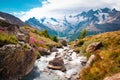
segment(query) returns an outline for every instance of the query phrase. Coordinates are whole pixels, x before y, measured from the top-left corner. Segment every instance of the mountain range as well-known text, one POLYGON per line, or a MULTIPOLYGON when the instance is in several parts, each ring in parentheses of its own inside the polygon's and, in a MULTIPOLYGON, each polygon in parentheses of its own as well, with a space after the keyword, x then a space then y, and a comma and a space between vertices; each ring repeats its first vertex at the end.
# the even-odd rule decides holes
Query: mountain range
POLYGON ((104 8, 103 9, 99 9, 95 10, 91 9, 92 10, 85 11, 78 13, 77 13, 74 15, 64 15, 64 18, 60 19, 53 17, 50 18, 46 17, 41 18, 37 19, 34 17, 31 18, 25 21, 25 23, 35 27, 36 28, 40 29, 41 30, 47 29, 50 34, 55 35, 59 37, 65 37, 72 40, 73 38, 73 40, 77 38, 82 30, 85 29, 86 29, 88 33, 86 34, 89 35, 100 33, 111 31, 113 31, 120 30, 120 11, 118 11, 114 8, 115 9, 104 8))
POLYGON ((99 9, 95 10, 91 9, 92 10, 85 11, 78 13, 77 13, 73 15, 72 14, 70 15, 63 15, 64 17, 59 19, 54 17, 48 18, 50 17, 44 17, 37 19, 34 17, 33 17, 29 19, 24 22, 22 21, 18 18, 12 15, 6 13, 0 12, 0 20, 3 20, 12 24, 16 24, 20 26, 30 25, 31 26, 40 30, 46 30, 44 29, 48 30, 48 31, 51 35, 55 35, 60 38, 62 37, 62 38, 64 37, 70 40, 74 40, 74 39, 78 38, 78 37, 80 34, 82 30, 86 29, 87 31, 87 35, 90 35, 106 32, 120 30, 120 11, 119 11, 114 8, 115 9, 104 8, 103 9, 99 9))

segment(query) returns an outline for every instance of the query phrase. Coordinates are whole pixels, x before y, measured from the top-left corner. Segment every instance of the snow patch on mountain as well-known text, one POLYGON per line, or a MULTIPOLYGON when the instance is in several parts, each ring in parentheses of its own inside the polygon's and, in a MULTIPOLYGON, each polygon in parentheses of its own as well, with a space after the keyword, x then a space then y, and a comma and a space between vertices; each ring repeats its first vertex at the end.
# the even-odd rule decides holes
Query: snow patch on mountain
POLYGON ((5 20, 5 18, 1 17, 0 18, 1 20, 5 20))
POLYGON ((119 27, 117 26, 119 22, 119 18, 120 18, 119 16, 120 14, 116 14, 120 12, 115 9, 103 8, 104 9, 100 9, 94 10, 92 9, 88 11, 84 11, 79 13, 67 15, 63 15, 63 18, 59 18, 59 19, 55 17, 45 17, 37 19, 37 22, 32 21, 28 20, 28 24, 30 22, 34 23, 33 25, 34 27, 34 25, 38 28, 39 26, 41 29, 41 26, 42 25, 45 25, 42 27, 44 29, 50 29, 57 32, 61 38, 62 37, 64 36, 65 37, 71 36, 71 35, 80 33, 83 29, 86 29, 87 31, 100 32, 110 31, 118 29, 119 27), (112 22, 117 20, 117 24, 115 23, 116 24, 111 24, 114 26, 114 25, 118 27, 115 27, 110 26, 110 24, 107 23, 112 23, 112 22), (36 23, 38 24, 39 21, 39 24, 42 24, 40 25, 38 25, 36 26, 36 23), (43 27, 45 26, 46 28, 43 27))

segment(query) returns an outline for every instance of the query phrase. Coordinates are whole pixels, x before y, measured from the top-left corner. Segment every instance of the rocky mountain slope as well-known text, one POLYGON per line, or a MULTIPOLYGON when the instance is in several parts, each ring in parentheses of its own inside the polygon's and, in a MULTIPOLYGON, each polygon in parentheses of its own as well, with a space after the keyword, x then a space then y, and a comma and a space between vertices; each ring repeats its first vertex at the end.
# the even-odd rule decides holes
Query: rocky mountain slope
POLYGON ((0 20, 3 20, 12 24, 16 24, 20 26, 21 26, 28 25, 26 24, 18 18, 14 16, 7 13, 1 12, 0 13, 0 20))
POLYGON ((88 11, 84 11, 80 13, 76 13, 75 15, 71 15, 63 16, 65 17, 61 19, 53 18, 48 18, 46 17, 38 19, 34 18, 31 18, 25 22, 27 23, 38 28, 39 29, 45 29, 49 30, 49 33, 51 30, 57 33, 53 35, 56 35, 60 37, 62 37, 73 38, 73 39, 77 38, 80 33, 83 29, 86 29, 88 31, 88 35, 100 33, 105 32, 111 31, 115 31, 120 29, 119 23, 120 19, 120 11, 118 11, 115 9, 104 8, 102 9, 92 10, 92 9, 88 11), (44 28, 43 26, 44 24, 44 28))

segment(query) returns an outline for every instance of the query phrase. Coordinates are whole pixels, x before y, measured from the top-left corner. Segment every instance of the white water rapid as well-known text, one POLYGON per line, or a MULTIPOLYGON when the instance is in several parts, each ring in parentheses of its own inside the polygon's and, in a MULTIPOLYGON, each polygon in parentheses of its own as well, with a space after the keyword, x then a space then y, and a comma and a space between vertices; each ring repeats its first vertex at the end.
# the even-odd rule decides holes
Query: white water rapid
POLYGON ((51 55, 43 56, 41 56, 41 58, 37 60, 36 60, 34 69, 33 70, 29 75, 24 78, 24 80, 75 80, 79 77, 79 73, 80 71, 84 66, 81 65, 81 61, 85 61, 87 59, 83 56, 81 56, 68 47, 64 47, 62 48, 58 48, 58 52, 52 52, 51 55), (49 69, 47 67, 49 61, 54 59, 56 55, 62 57, 64 62, 64 64, 66 68, 66 72, 63 72, 59 70, 55 70, 49 69))

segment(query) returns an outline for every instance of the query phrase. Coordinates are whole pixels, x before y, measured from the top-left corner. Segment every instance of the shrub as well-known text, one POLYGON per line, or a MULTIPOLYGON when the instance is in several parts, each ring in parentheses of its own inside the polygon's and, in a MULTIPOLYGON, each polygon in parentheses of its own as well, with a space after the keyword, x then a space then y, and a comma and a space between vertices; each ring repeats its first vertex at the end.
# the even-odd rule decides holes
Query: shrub
POLYGON ((86 36, 87 32, 87 30, 85 29, 79 34, 81 35, 77 38, 84 38, 86 36))
POLYGON ((28 26, 22 26, 26 29, 30 29, 30 27, 28 26))
POLYGON ((0 35, 0 46, 7 44, 17 44, 18 42, 18 40, 15 35, 12 34, 8 35, 7 33, 3 32, 1 32, 0 35))
POLYGON ((50 38, 50 35, 49 35, 47 30, 44 30, 40 32, 39 35, 42 36, 49 38, 50 38))
POLYGON ((54 42, 58 42, 58 40, 56 36, 51 36, 51 40, 56 41, 54 42))

